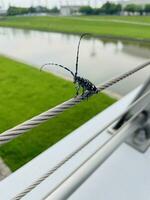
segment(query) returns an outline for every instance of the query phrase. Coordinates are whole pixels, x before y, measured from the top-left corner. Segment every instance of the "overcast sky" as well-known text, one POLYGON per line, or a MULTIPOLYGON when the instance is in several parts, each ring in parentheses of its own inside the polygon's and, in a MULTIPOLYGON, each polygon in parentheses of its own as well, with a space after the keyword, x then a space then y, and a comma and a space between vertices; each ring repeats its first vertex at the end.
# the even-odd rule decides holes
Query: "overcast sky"
MULTIPOLYGON (((91 5, 100 4, 106 0, 0 0, 0 5, 4 4, 3 5, 3 8, 5 5, 5 9, 10 3, 10 5, 17 6, 24 6, 28 7, 32 5, 36 6, 37 5, 48 5, 50 7, 59 6, 61 4, 65 5, 66 4, 78 4, 82 5, 80 4, 86 5, 89 1, 91 5)), ((118 1, 116 0, 110 0, 113 1, 118 1)))

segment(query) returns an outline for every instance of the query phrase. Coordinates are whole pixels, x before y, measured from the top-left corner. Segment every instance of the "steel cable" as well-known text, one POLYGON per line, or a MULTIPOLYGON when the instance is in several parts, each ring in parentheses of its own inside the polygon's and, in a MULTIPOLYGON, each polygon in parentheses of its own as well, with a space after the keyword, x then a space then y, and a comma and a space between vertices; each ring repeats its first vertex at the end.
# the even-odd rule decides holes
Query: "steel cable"
MULTIPOLYGON (((87 92, 85 96, 79 96, 75 98, 73 98, 51 109, 45 112, 41 113, 41 114, 30 119, 23 123, 0 134, 0 145, 1 145, 8 142, 17 137, 30 130, 35 127, 36 127, 49 119, 53 118, 68 109, 74 106, 82 101, 87 98, 86 96, 88 93, 89 97, 93 95, 94 95, 87 92)), ((150 61, 148 62, 147 62, 142 65, 140 65, 134 69, 118 77, 114 78, 98 87, 99 92, 100 92, 106 89, 120 81, 126 78, 136 72, 144 68, 149 65, 150 65, 150 61)))

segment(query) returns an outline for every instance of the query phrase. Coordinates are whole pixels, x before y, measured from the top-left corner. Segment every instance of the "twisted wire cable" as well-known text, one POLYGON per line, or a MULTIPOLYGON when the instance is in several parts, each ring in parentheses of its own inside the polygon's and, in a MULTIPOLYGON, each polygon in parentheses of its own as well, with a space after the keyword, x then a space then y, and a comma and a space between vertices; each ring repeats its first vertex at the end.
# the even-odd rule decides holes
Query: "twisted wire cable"
MULTIPOLYGON (((83 96, 78 96, 75 98, 73 98, 57 106, 30 119, 23 123, 0 134, 0 145, 1 145, 8 142, 17 137, 30 130, 35 127, 36 127, 49 119, 53 118, 66 110, 74 106, 82 101, 87 98, 87 96, 89 97, 93 95, 94 95, 94 93, 86 92, 87 93, 83 96)), ((124 74, 119 76, 119 77, 114 78, 98 87, 99 92, 100 92, 106 89, 120 81, 124 79, 138 71, 144 68, 149 65, 150 65, 150 61, 138 66, 132 70, 129 71, 124 74)))
POLYGON ((1 145, 8 142, 17 137, 37 126, 43 123, 49 119, 50 119, 58 115, 69 108, 72 107, 77 104, 81 101, 82 101, 82 99, 79 95, 79 97, 71 99, 53 108, 48 110, 49 111, 44 112, 39 115, 34 117, 15 127, 6 131, 1 134, 0 135, 0 145, 1 145))
MULTIPOLYGON (((58 115, 64 111, 70 108, 79 103, 85 99, 88 93, 90 94, 87 96, 91 96, 95 93, 91 93, 87 92, 85 96, 79 96, 75 98, 73 98, 51 109, 39 115, 34 117, 27 121, 19 125, 0 134, 0 145, 6 143, 19 136, 35 127, 44 122, 58 115)), ((115 84, 120 81, 138 71, 142 69, 150 64, 150 61, 138 66, 134 69, 129 71, 124 74, 119 76, 119 77, 114 78, 111 80, 105 83, 98 88, 99 92, 100 92, 115 84)))
MULTIPOLYGON (((23 197, 28 193, 31 191, 42 182, 51 175, 58 169, 74 156, 98 136, 101 133, 97 133, 82 144, 74 151, 68 155, 62 160, 58 163, 52 168, 37 180, 34 182, 23 191, 17 195, 17 196, 12 199, 14 200, 19 200, 23 197)), ((147 62, 142 65, 138 66, 132 70, 124 74, 105 83, 98 88, 100 92, 105 89, 120 81, 136 72, 140 70, 149 65, 150 65, 150 61, 148 62, 147 62)), ((76 104, 83 100, 83 97, 80 96, 76 98, 68 101, 67 102, 71 101, 72 103, 70 107, 76 104), (73 102, 73 100, 77 100, 78 101, 73 102), (75 104, 73 104, 74 102, 75 104)), ((65 106, 64 107, 65 109, 68 108, 66 104, 65 104, 66 102, 64 104, 65 106)), ((53 109, 55 110, 55 109, 60 107, 62 104, 53 109)), ((52 108, 50 111, 48 111, 46 112, 51 112, 52 108)), ((47 121, 47 118, 46 119, 47 121)))

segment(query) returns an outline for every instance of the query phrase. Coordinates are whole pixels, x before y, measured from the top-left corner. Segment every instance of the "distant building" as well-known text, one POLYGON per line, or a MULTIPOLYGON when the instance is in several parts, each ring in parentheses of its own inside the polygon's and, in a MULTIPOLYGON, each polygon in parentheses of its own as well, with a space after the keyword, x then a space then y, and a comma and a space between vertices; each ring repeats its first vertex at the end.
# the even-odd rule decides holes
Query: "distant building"
POLYGON ((2 9, 2 7, 0 7, 0 15, 6 15, 7 11, 7 10, 2 9))
POLYGON ((79 13, 80 7, 83 7, 80 5, 81 6, 77 5, 64 5, 66 6, 61 6, 60 9, 61 16, 62 15, 66 16, 71 15, 78 15, 79 13))

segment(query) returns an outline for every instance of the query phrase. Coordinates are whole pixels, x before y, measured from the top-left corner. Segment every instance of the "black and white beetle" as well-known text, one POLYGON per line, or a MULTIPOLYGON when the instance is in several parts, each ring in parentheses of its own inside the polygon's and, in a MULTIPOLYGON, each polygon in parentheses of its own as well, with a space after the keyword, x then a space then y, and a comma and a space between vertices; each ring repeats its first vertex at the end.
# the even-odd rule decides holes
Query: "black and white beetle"
POLYGON ((73 83, 76 84, 76 95, 80 94, 79 93, 80 88, 82 88, 82 95, 83 97, 87 97, 87 99, 89 95, 96 93, 98 93, 98 88, 92 83, 87 79, 83 78, 79 76, 78 75, 78 65, 79 55, 80 45, 81 41, 84 36, 88 35, 90 34, 85 33, 83 34, 82 34, 79 40, 77 51, 76 64, 76 69, 75 74, 69 69, 66 67, 62 65, 54 63, 50 63, 44 64, 41 68, 42 71, 42 68, 48 65, 54 65, 62 68, 70 72, 73 77, 74 80, 73 83), (84 92, 87 91, 86 93, 84 92))

